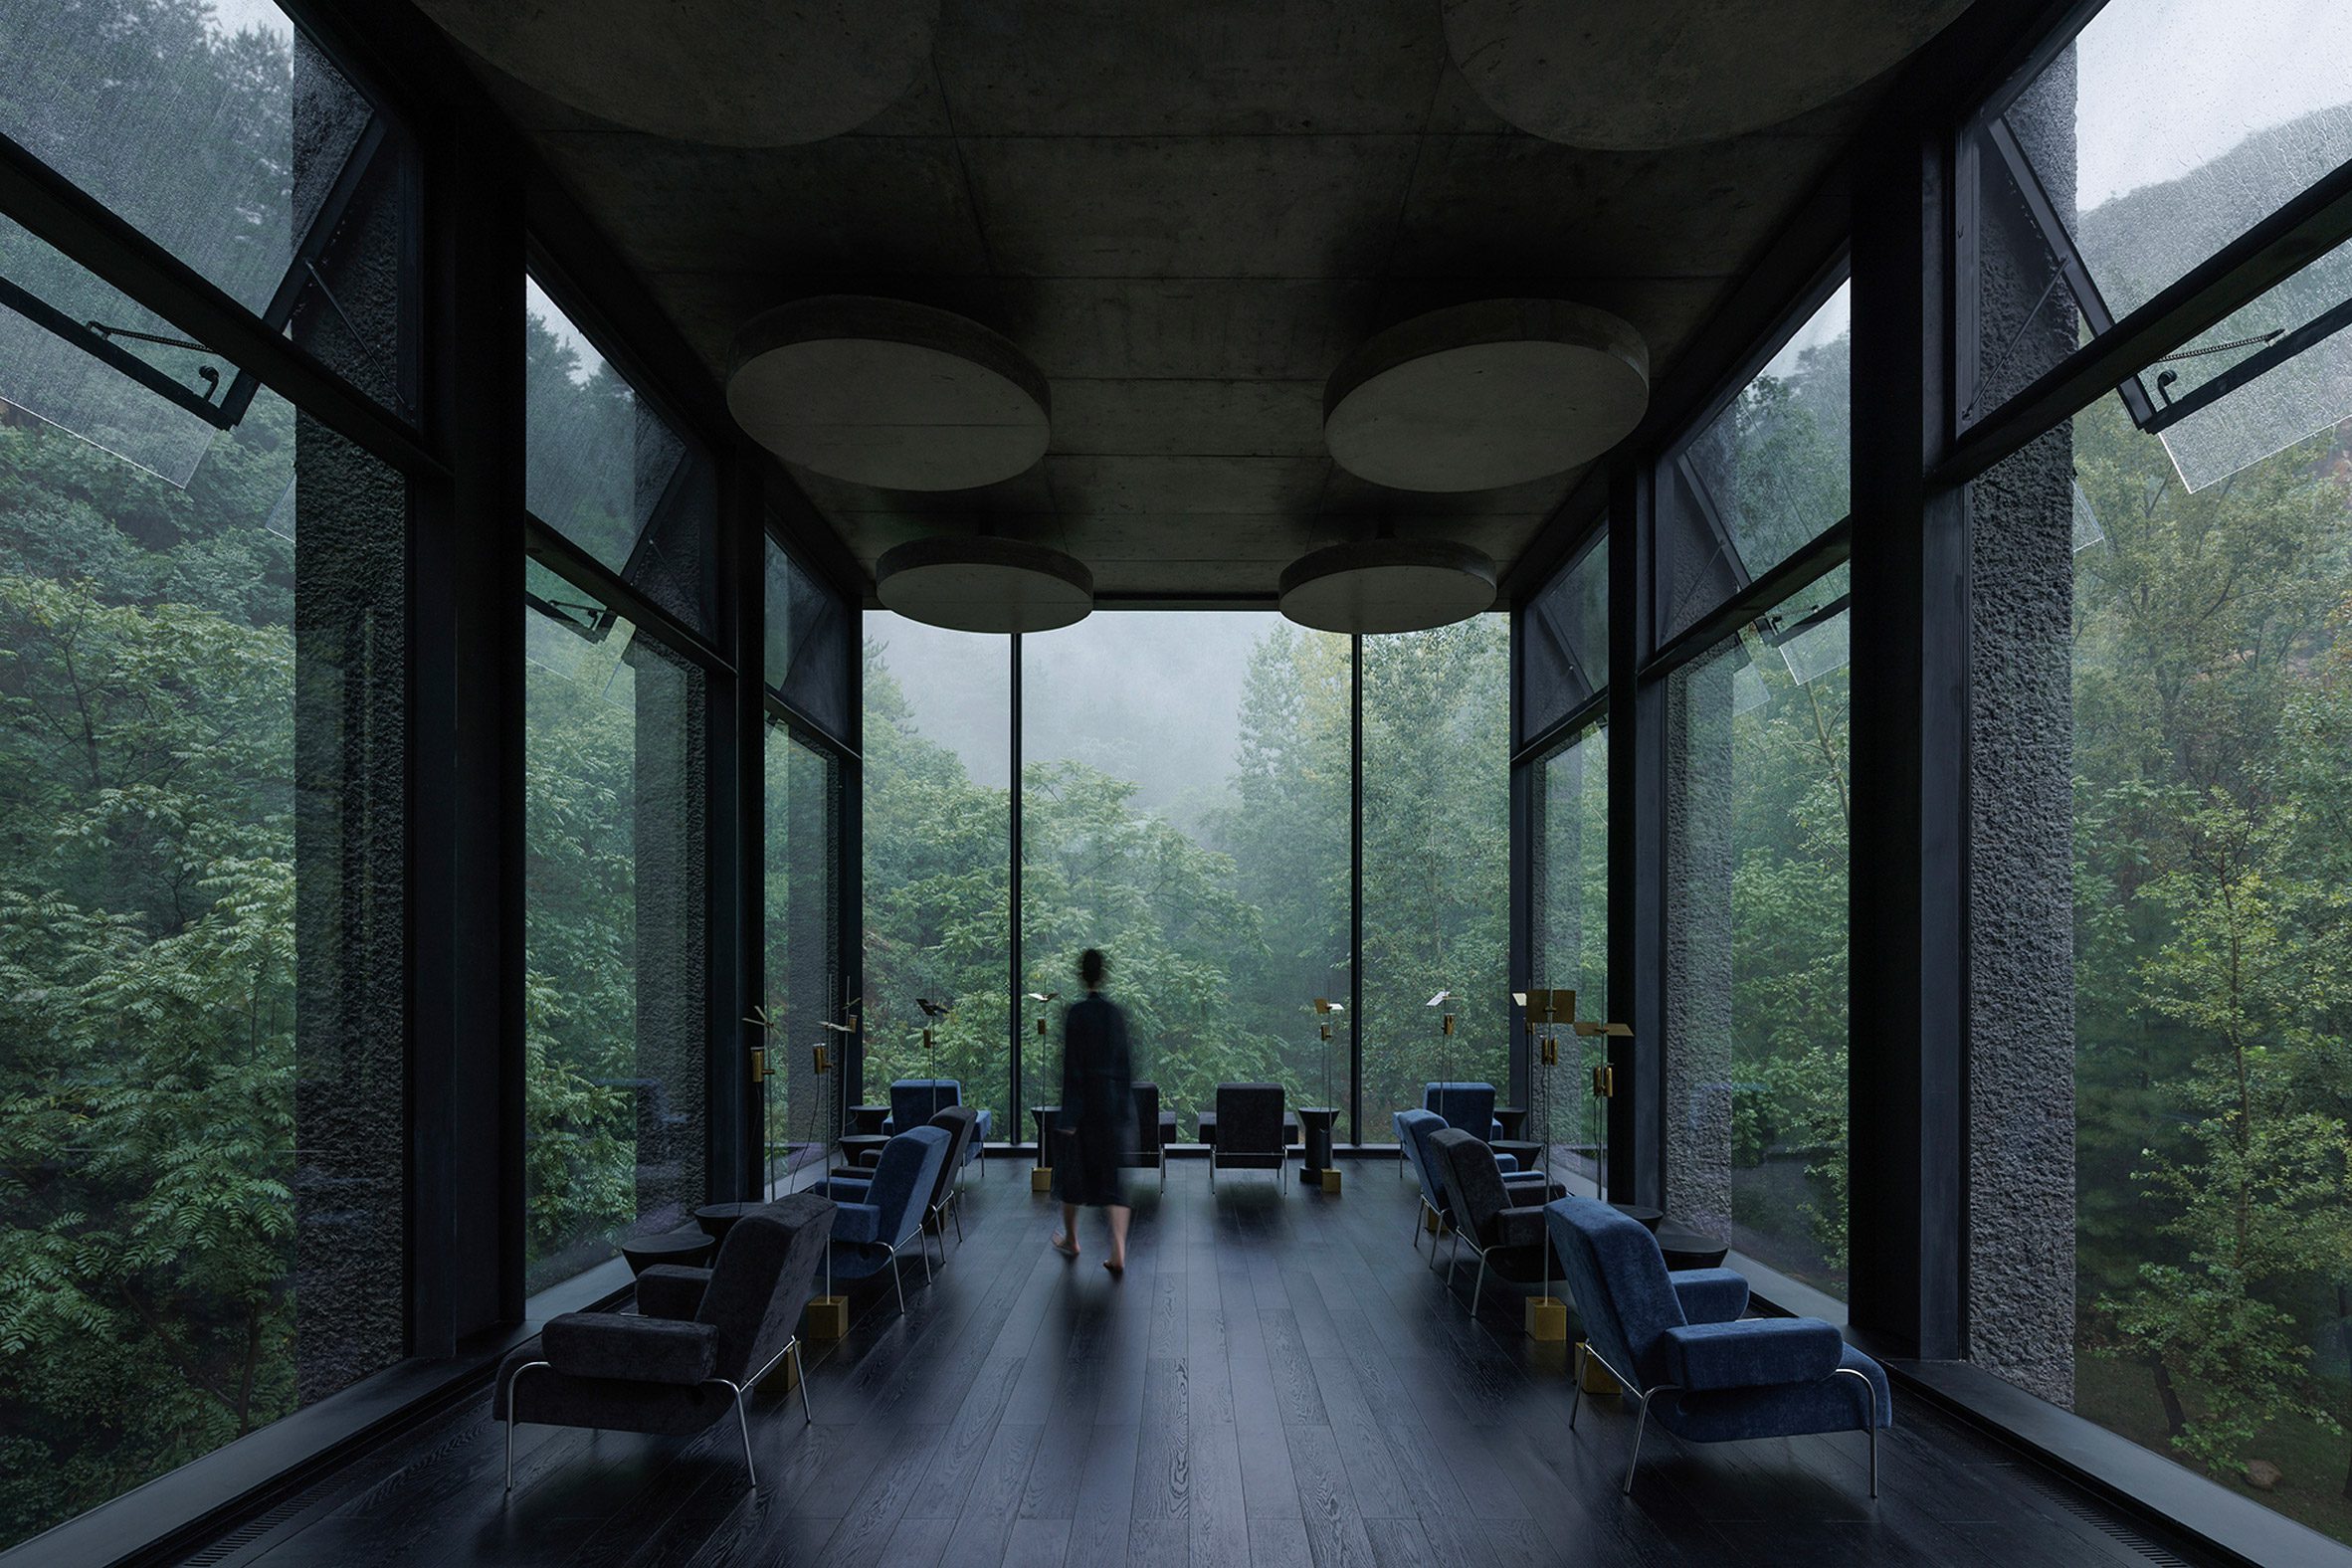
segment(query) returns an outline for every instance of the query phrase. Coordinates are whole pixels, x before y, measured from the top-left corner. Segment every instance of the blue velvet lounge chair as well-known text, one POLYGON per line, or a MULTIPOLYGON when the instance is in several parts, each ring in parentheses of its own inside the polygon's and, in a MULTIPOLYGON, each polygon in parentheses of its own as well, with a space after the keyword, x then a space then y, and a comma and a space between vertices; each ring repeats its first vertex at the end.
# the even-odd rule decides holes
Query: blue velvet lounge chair
POLYGON ((584 1312, 562 1314, 546 1323, 537 1345, 516 1351, 502 1364, 493 1392, 493 1418, 506 1424, 506 1490, 513 1490, 513 1429, 523 1422, 676 1436, 699 1433, 732 1409, 737 1416, 749 1478, 756 1483, 744 1399, 752 1386, 790 1354, 803 1396, 804 1418, 813 1420, 796 1331, 831 1234, 835 1204, 812 1193, 798 1193, 769 1204, 731 1225, 712 1268, 655 1266, 637 1276, 638 1313, 584 1312))
MULTIPOLYGON (((882 1123, 882 1132, 888 1134, 929 1124, 934 1114, 948 1106, 962 1103, 960 1080, 945 1078, 910 1078, 893 1080, 890 1086, 890 1113, 882 1123)), ((984 1170, 986 1143, 993 1134, 993 1114, 985 1107, 974 1107, 979 1118, 976 1131, 963 1159, 981 1161, 984 1170)))
MULTIPOLYGON (((1431 1163, 1443 1171, 1457 1236, 1479 1260, 1470 1310, 1474 1318, 1488 1271, 1515 1284, 1535 1284, 1560 1275, 1550 1264, 1543 1206, 1550 1193, 1549 1182, 1508 1189, 1499 1163, 1503 1159, 1473 1135, 1457 1128, 1439 1128, 1428 1136, 1431 1163)), ((1446 1278, 1451 1288, 1455 1267, 1450 1262, 1446 1278)))
MULTIPOLYGON (((871 1174, 839 1175, 828 1180, 826 1195, 837 1203, 827 1267, 828 1280, 865 1278, 889 1268, 901 1312, 904 1308, 903 1286, 898 1268, 899 1250, 919 1237, 929 1195, 934 1189, 953 1140, 947 1129, 923 1124, 893 1135, 871 1174)), ((919 1247, 928 1278, 928 1251, 919 1247)))
MULTIPOLYGON (((1884 1371, 1873 1360, 1846 1343, 1836 1327, 1821 1318, 1740 1318, 1749 1298, 1745 1278, 1725 1269, 1668 1273, 1655 1238, 1638 1222, 1595 1200, 1570 1197, 1548 1204, 1544 1217, 1585 1332, 1580 1352, 1598 1361, 1641 1406, 1624 1490, 1630 1493, 1648 1416, 1688 1441, 1710 1442, 1858 1431, 1868 1434, 1870 1494, 1877 1495, 1877 1431, 1892 1426, 1891 1397, 1884 1371)), ((1581 1365, 1570 1425, 1581 1406, 1581 1365)))
MULTIPOLYGON (((1448 1236, 1455 1221, 1443 1170, 1434 1153, 1430 1139, 1447 1126, 1434 1111, 1413 1109, 1395 1113, 1394 1119, 1405 1154, 1422 1183, 1422 1206, 1415 1223, 1415 1248, 1426 1217, 1435 1216, 1437 1236, 1448 1236)), ((1513 1203, 1541 1203, 1566 1191, 1542 1172, 1519 1172, 1515 1157, 1497 1153, 1493 1156, 1513 1203)), ((1437 1251, 1433 1244, 1433 1267, 1437 1251)))
MULTIPOLYGON (((951 1141, 926 1201, 922 1228, 938 1237, 941 1261, 945 1261, 945 1233, 947 1217, 954 1216, 959 1244, 961 1240, 960 1209, 961 1188, 956 1181, 980 1120, 973 1107, 956 1104, 942 1109, 930 1119, 929 1125, 949 1132, 951 1141)), ((828 1187, 837 1198, 847 1197, 854 1185, 870 1185, 883 1148, 860 1151, 860 1168, 832 1176, 828 1187)))

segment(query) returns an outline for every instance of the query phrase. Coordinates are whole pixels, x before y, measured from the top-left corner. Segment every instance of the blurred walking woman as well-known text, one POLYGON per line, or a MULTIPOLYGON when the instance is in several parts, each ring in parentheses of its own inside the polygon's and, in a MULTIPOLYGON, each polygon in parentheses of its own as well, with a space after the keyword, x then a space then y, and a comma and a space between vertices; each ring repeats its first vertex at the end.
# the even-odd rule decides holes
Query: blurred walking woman
POLYGON ((1110 1254, 1103 1267, 1115 1276, 1123 1273, 1130 1210, 1120 1199, 1121 1156, 1136 1145, 1130 1048, 1125 1014, 1100 993, 1106 964, 1101 953, 1089 948, 1081 956, 1078 973, 1087 994, 1066 1013, 1062 1088, 1053 1168, 1055 1188, 1063 1209, 1062 1229, 1052 1240, 1056 1249, 1072 1259, 1079 1255, 1076 1226, 1079 1205, 1109 1208, 1110 1254))

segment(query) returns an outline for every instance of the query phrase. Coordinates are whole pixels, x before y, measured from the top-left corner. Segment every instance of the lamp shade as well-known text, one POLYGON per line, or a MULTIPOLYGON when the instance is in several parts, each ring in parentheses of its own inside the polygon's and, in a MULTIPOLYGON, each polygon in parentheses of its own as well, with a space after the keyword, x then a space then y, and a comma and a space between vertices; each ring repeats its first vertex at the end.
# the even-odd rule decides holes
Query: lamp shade
POLYGON ((1092 578, 1086 566, 1062 552, 1027 542, 993 536, 920 538, 885 551, 877 564, 877 593, 884 607, 914 620, 952 630, 997 634, 1043 632, 1077 623, 1092 611, 1092 578))
POLYGON ((1295 623, 1326 632, 1357 634, 1396 633, 1425 630, 1463 620, 1491 608, 1496 596, 1496 563, 1477 550, 1452 541, 1381 539, 1340 544, 1310 553, 1286 567, 1278 583, 1281 614, 1295 623))

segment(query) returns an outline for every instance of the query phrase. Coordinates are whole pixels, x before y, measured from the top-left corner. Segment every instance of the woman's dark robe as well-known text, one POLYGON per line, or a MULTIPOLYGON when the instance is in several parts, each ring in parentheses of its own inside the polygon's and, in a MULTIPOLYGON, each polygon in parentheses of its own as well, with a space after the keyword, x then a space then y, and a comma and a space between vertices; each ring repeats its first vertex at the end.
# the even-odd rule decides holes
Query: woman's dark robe
POLYGON ((1119 1174, 1122 1157, 1136 1146, 1130 1049, 1125 1015, 1117 1006, 1095 992, 1072 1006, 1066 1015, 1058 1146, 1054 1155, 1054 1186, 1057 1197, 1064 1203, 1097 1206, 1121 1204, 1119 1174))

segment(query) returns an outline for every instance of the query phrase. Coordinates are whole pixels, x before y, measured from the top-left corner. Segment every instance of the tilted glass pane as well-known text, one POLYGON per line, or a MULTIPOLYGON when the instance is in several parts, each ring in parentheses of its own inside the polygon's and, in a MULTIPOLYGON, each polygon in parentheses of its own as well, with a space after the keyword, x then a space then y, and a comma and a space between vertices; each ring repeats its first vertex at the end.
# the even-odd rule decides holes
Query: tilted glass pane
POLYGON ((1762 369, 1670 464, 1672 483, 1660 488, 1661 641, 1694 624, 1740 588, 1792 556, 1843 518, 1850 507, 1850 286, 1842 284, 1789 338, 1762 369))
POLYGON ((400 345, 401 231, 408 218, 395 166, 403 152, 398 132, 270 0, 224 0, 214 5, 128 4, 121 0, 0 0, 0 131, 117 214, 248 309, 292 333, 357 387, 411 418, 400 345))
POLYGON ((849 608, 841 596, 787 554, 770 539, 767 543, 765 594, 766 616, 764 661, 766 682, 798 714, 838 741, 855 743, 851 722, 849 608))
POLYGON ((1606 532, 1532 599, 1520 621, 1525 646, 1520 650, 1522 741, 1558 722, 1607 686, 1609 677, 1609 596, 1608 539, 1606 532))
POLYGON ((526 505, 533 515, 692 628, 708 633, 714 621, 710 599, 710 529, 715 500, 710 465, 657 414, 534 281, 526 279, 526 505))
MULTIPOLYGON (((0 400, 57 426, 173 485, 185 487, 214 448, 221 427, 97 357, 88 346, 98 335, 72 341, 0 299, 0 400)), ((98 321, 114 328, 172 340, 165 344, 117 334, 105 340, 197 398, 218 406, 238 374, 234 366, 209 350, 176 346, 188 340, 176 326, 139 305, 0 215, 0 278, 44 301, 73 325, 98 321)))

